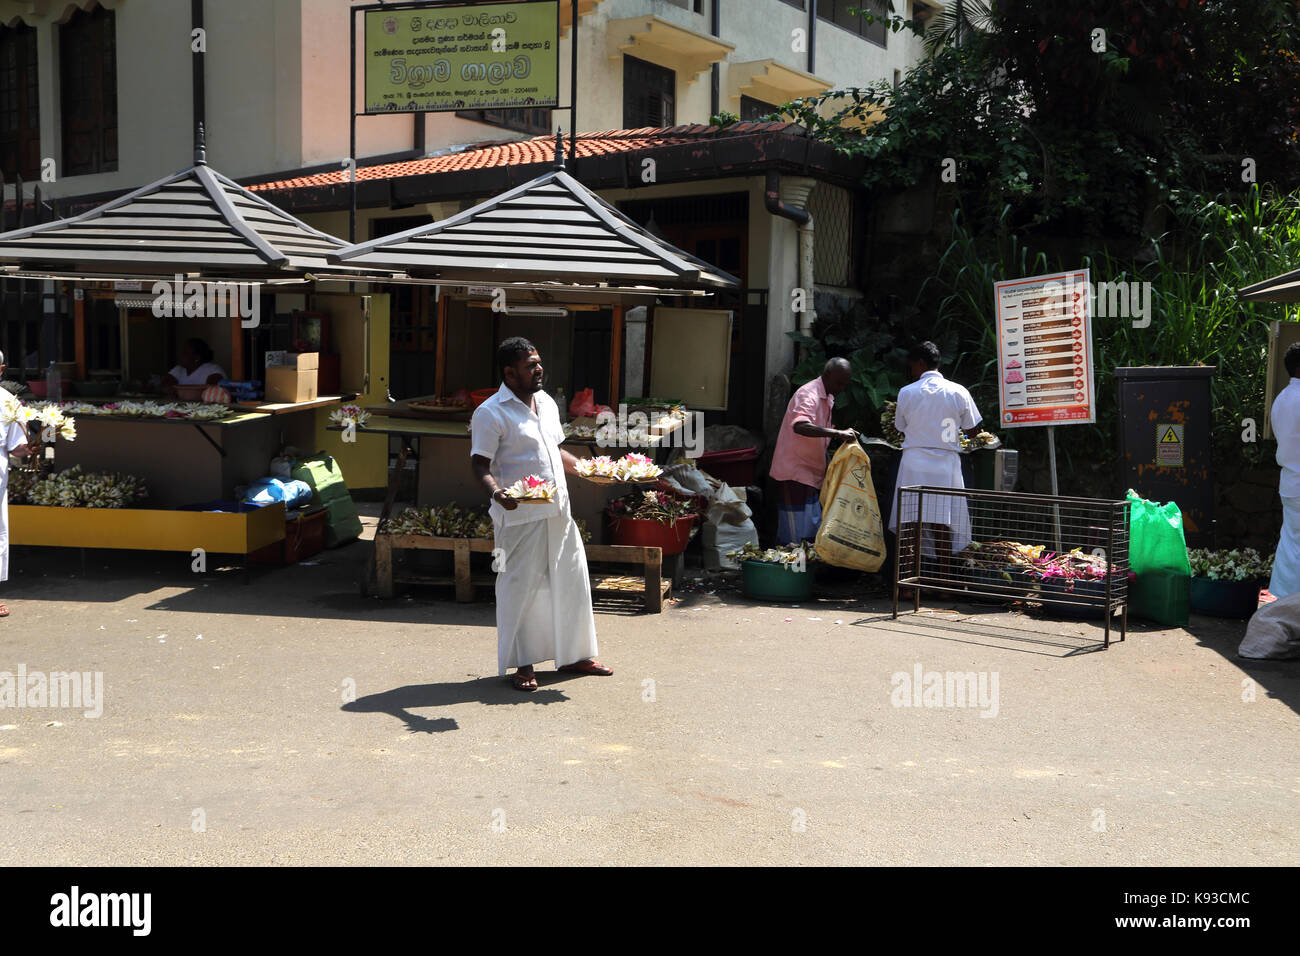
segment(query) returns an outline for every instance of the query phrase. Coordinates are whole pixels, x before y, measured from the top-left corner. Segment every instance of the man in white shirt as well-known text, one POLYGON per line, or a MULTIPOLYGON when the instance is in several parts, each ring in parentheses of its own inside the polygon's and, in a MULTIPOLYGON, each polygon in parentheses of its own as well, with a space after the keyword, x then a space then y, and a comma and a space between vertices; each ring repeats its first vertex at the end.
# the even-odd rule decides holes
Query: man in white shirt
MULTIPOLYGON (((964 489, 960 456, 960 431, 972 429, 982 418, 967 388, 945 379, 938 370, 941 358, 936 344, 926 341, 909 350, 909 370, 914 382, 899 391, 894 426, 905 435, 889 529, 897 533, 900 565, 920 571, 915 559, 911 557, 917 531, 917 502, 915 494, 903 502, 900 516, 900 489, 909 486, 931 486, 964 489)), ((937 552, 941 575, 947 579, 952 555, 971 543, 969 512, 964 496, 934 495, 922 496, 923 553, 937 552)))
POLYGON ((499 674, 505 677, 508 667, 517 668, 511 679, 517 690, 535 691, 538 687, 533 664, 554 659, 560 671, 607 676, 614 672, 596 660, 597 644, 585 553, 579 531, 571 513, 564 472, 576 473, 576 458, 559 447, 565 436, 554 400, 542 390, 543 370, 539 353, 525 338, 510 338, 501 344, 496 357, 504 380, 498 392, 475 410, 471 422, 473 472, 491 496, 490 513, 494 524, 499 674), (557 490, 552 503, 521 505, 503 489, 532 474, 553 482, 557 490))
POLYGON ((161 382, 164 389, 173 393, 177 385, 215 385, 226 377, 224 370, 213 361, 214 353, 202 338, 191 338, 182 342, 178 350, 178 365, 171 369, 161 382))
POLYGON ((1271 427, 1277 441, 1276 459, 1281 468, 1279 492, 1283 508, 1283 522, 1280 539, 1275 555, 1269 591, 1277 599, 1300 591, 1300 343, 1294 343, 1287 350, 1284 360, 1290 380, 1275 399, 1271 408, 1271 427))

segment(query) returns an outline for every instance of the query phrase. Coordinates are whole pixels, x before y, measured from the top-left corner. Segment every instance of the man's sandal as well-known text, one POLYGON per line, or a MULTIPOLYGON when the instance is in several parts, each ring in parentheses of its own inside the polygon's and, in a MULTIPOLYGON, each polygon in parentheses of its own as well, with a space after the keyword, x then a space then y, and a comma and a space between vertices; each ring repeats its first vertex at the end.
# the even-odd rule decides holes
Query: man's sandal
POLYGON ((509 676, 513 686, 517 690, 529 692, 538 690, 538 685, 535 673, 526 675, 516 672, 509 676))
POLYGON ((564 672, 600 676, 609 676, 613 675, 613 670, 594 660, 587 659, 574 663, 556 668, 560 672, 564 672))

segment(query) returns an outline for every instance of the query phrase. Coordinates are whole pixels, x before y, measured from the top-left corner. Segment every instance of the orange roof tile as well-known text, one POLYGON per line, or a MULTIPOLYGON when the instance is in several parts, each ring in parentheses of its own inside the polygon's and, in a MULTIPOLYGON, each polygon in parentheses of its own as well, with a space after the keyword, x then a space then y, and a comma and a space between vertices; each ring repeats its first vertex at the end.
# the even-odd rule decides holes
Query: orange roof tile
MULTIPOLYGON (((502 166, 550 163, 554 159, 555 135, 549 134, 525 140, 484 145, 452 154, 356 168, 357 181, 380 180, 502 166)), ((723 138, 798 128, 797 124, 777 122, 737 123, 723 129, 696 124, 675 127, 609 131, 579 134, 577 141, 578 158, 633 152, 644 149, 686 144, 708 138, 723 138)), ((283 191, 347 183, 346 170, 340 169, 287 179, 247 185, 251 191, 283 191)), ((566 157, 569 142, 566 135, 566 157)))

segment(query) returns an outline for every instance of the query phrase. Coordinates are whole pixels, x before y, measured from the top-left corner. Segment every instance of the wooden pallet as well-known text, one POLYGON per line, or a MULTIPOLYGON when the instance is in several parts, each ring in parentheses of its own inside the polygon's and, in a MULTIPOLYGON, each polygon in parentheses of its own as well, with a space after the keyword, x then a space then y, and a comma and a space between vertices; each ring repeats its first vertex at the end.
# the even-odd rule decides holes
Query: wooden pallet
MULTIPOLYGON (((444 538, 419 535, 376 534, 375 539, 376 592, 383 598, 394 598, 396 584, 454 585, 457 602, 472 602, 475 597, 475 587, 495 584, 495 574, 471 574, 470 553, 491 553, 494 548, 493 538, 444 538), (451 551, 454 557, 452 577, 421 576, 395 573, 393 552, 401 550, 428 550, 451 551)), ((662 576, 662 553, 660 548, 586 544, 585 550, 588 561, 640 565, 641 576, 596 575, 592 577, 592 593, 628 595, 640 592, 644 597, 645 610, 659 614, 673 584, 662 576)))

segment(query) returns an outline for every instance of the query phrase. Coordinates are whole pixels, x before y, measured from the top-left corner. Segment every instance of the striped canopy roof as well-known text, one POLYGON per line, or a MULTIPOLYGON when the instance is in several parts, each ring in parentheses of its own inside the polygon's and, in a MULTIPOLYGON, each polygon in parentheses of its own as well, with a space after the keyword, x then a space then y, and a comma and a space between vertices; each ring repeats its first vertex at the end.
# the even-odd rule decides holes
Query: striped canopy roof
POLYGON ((678 289, 720 289, 740 286, 738 279, 657 238, 559 168, 445 220, 342 249, 328 256, 335 263, 404 272, 414 278, 441 279, 477 284, 543 282, 678 289))
POLYGON ((76 216, 0 234, 0 264, 17 265, 21 274, 42 272, 63 276, 169 276, 175 273, 244 280, 291 277, 313 271, 341 272, 326 260, 327 255, 346 246, 346 242, 310 227, 201 162, 191 167, 76 216))

